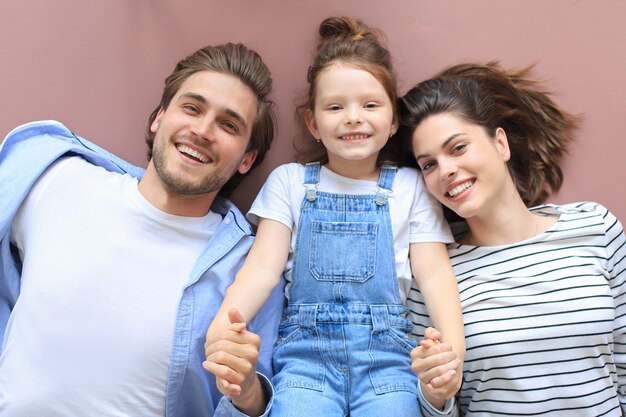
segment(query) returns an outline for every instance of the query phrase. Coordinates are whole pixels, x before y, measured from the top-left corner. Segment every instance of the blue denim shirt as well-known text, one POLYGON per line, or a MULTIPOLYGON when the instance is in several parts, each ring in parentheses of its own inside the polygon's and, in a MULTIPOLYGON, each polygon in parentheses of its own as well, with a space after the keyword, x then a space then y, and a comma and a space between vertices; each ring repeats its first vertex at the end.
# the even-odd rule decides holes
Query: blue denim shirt
MULTIPOLYGON (((220 305, 227 289, 241 265, 253 241, 251 228, 239 210, 228 200, 218 196, 210 209, 222 216, 222 222, 194 267, 179 302, 173 337, 166 396, 166 417, 206 416, 242 416, 227 398, 222 396, 216 388, 214 377, 202 368, 206 330, 220 305)), ((10 245, 10 233, 12 220, 33 184, 46 169, 61 156, 77 155, 112 172, 127 173, 139 179, 143 176, 144 170, 121 159, 71 132, 57 121, 32 122, 14 129, 0 145, 0 344, 3 339, 8 320, 20 292, 21 268, 20 259, 10 245)), ((271 378, 271 354, 283 305, 283 290, 280 284, 248 328, 260 336, 262 343, 257 369, 271 396, 272 386, 265 377, 271 378)))

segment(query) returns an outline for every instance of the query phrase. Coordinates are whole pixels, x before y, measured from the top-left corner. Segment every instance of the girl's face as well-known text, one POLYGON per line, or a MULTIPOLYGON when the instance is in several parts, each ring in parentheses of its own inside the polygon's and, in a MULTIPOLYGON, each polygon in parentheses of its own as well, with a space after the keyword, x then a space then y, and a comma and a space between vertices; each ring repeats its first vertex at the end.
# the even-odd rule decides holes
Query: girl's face
POLYGON ((305 112, 305 121, 309 130, 316 139, 321 140, 328 153, 328 168, 339 174, 354 177, 370 174, 376 167, 376 161, 379 152, 397 128, 394 118, 392 103, 382 84, 369 72, 338 63, 330 66, 321 73, 317 80, 314 110, 305 112))
POLYGON ((468 219, 482 214, 489 215, 489 208, 496 205, 500 196, 508 195, 503 191, 512 184, 506 164, 510 154, 505 132, 498 127, 494 138, 490 137, 483 127, 466 121, 451 113, 443 113, 427 117, 417 127, 412 137, 413 152, 421 169, 428 189, 439 201, 462 217, 468 219))

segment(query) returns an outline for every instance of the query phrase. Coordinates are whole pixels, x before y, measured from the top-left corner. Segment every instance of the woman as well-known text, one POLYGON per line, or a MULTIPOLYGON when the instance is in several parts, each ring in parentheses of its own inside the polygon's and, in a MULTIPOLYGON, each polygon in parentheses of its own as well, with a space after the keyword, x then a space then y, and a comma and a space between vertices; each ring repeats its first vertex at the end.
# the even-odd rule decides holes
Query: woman
POLYGON ((560 187, 563 178, 559 166, 578 119, 559 108, 529 75, 529 68, 508 71, 491 62, 485 65, 466 64, 452 67, 412 88, 401 100, 399 108, 403 140, 410 144, 429 191, 448 209, 463 220, 455 232, 455 242, 447 247, 458 282, 465 326, 466 346, 462 384, 455 401, 444 401, 454 395, 453 370, 460 363, 446 343, 439 343, 439 332, 431 328, 417 287, 408 296, 417 335, 425 335, 421 345, 413 351, 413 368, 420 376, 422 393, 432 406, 423 405, 425 415, 462 415, 622 416, 626 381, 626 283, 626 243, 621 223, 605 208, 595 202, 537 206, 560 187))

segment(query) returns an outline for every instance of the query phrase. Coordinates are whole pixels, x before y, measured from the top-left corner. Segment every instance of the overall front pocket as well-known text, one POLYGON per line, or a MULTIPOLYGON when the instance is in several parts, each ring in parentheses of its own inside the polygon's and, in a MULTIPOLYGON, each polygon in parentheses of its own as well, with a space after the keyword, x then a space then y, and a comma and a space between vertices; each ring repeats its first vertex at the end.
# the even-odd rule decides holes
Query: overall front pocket
POLYGON ((362 283, 372 277, 375 271, 376 255, 376 241, 378 229, 378 224, 371 222, 328 222, 312 221, 311 226, 311 239, 309 269, 313 277, 319 281, 341 281, 362 283))

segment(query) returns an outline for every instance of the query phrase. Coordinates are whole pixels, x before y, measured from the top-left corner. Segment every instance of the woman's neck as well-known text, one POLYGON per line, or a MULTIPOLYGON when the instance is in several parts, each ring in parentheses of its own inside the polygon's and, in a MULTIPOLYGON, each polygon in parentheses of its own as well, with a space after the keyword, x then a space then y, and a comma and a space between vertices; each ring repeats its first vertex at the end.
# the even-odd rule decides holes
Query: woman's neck
POLYGON ((515 243, 534 237, 544 232, 556 222, 556 218, 537 215, 529 211, 517 193, 511 198, 501 200, 502 204, 492 206, 488 212, 467 219, 469 232, 461 239, 461 243, 477 246, 497 246, 515 243))

